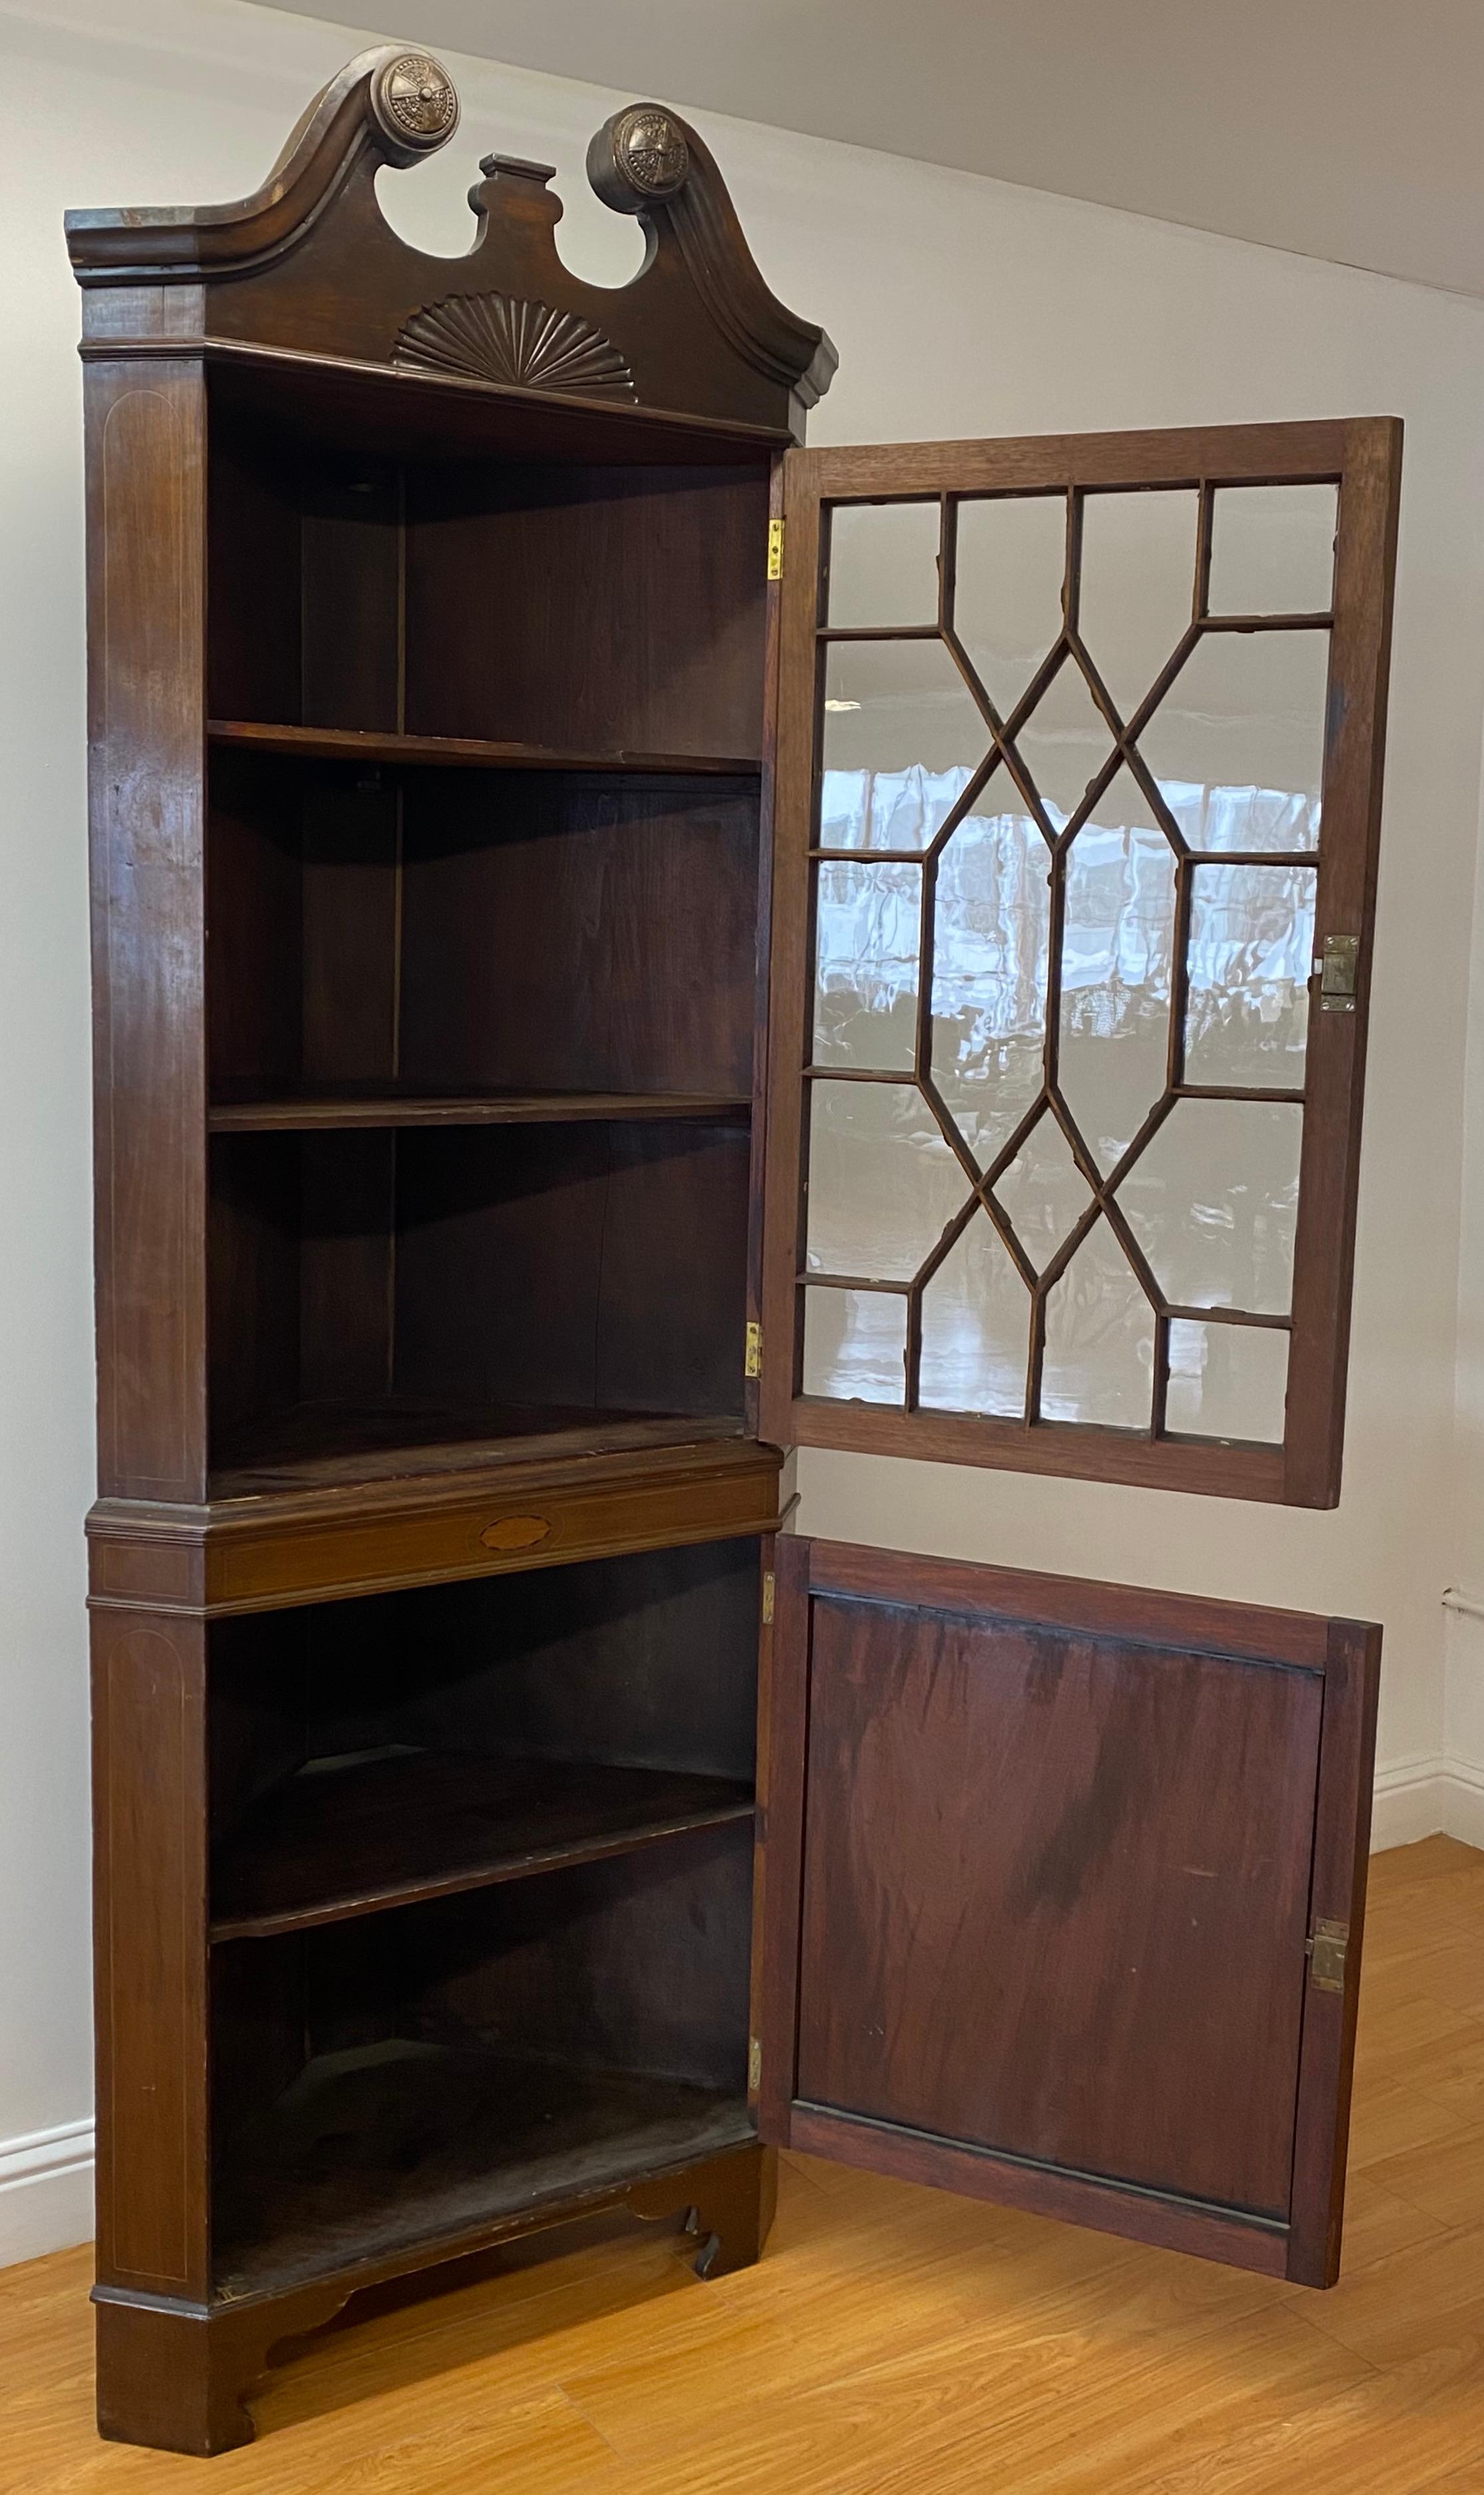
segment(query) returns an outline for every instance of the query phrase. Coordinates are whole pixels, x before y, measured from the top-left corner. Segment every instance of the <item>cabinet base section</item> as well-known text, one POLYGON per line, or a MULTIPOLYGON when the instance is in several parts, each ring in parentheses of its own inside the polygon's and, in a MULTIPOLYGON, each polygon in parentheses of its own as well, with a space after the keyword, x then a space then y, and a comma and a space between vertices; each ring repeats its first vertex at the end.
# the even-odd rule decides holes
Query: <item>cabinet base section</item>
POLYGON ((231 2301, 194 2306, 102 2284, 96 2289, 98 2429, 105 2439, 204 2457, 252 2442, 256 2428, 245 2403, 275 2347, 326 2325, 360 2291, 609 2210, 626 2209, 636 2220, 657 2223, 683 2215, 698 2276, 712 2279, 757 2262, 772 2223, 776 2190, 776 2151, 751 2140, 712 2158, 543 2205, 538 2211, 505 2215, 410 2250, 360 2262, 303 2286, 231 2301))

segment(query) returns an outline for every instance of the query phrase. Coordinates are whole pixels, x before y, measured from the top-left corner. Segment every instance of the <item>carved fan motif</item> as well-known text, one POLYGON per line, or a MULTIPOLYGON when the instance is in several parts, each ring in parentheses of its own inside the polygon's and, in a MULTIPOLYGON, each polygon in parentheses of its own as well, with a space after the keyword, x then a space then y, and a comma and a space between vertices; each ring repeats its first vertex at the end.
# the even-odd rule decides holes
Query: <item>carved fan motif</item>
POLYGON ((611 341, 588 320, 574 314, 556 311, 544 304, 492 293, 452 295, 414 314, 402 328, 393 354, 397 362, 526 388, 634 398, 637 394, 628 364, 611 341))

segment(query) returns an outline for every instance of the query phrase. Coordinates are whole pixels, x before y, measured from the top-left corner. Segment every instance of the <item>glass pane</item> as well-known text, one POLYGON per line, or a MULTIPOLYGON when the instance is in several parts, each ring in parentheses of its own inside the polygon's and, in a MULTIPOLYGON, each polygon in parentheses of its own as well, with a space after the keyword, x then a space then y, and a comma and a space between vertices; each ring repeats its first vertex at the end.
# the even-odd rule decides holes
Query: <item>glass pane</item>
POLYGON ((1015 741, 1055 829, 1060 830, 1084 799, 1089 783, 1106 761, 1112 747, 1112 736, 1075 662, 1066 661, 1015 741))
POLYGON ((1314 954, 1316 877, 1313 868, 1202 864, 1193 871, 1185 1075, 1192 1084, 1244 1088, 1303 1088, 1309 1003, 1308 982, 1314 954))
POLYGON ((905 1401, 906 1300, 900 1295, 817 1287, 804 1289, 803 1389, 804 1395, 902 1406, 905 1401))
MULTIPOLYGON (((988 1165, 1041 1092, 1043 1085, 1048 911, 1048 852, 1041 833, 1023 810, 967 816, 952 833, 941 854, 936 882, 932 1000, 933 1021, 932 1074, 941 1097, 982 1168, 988 1165)), ((1007 775, 997 774, 988 785, 1008 804, 1015 795, 1007 775)))
POLYGON ((1213 614, 1293 614, 1326 612, 1332 605, 1338 489, 1331 483, 1294 486, 1225 487, 1214 496, 1211 568, 1208 605, 1213 614))
POLYGON ((1083 642, 1124 722, 1130 721, 1188 629, 1193 609, 1199 497, 1192 490, 1088 495, 1084 498, 1078 630, 1083 642))
POLYGON ((831 626, 912 626, 937 623, 940 505, 934 502, 834 506, 831 513, 827 620, 831 626))
POLYGON ((960 501, 957 507, 954 630, 1002 719, 1008 718, 1062 631, 1067 506, 1059 496, 960 501))
POLYGON ((1120 1186, 1117 1199, 1168 1301, 1180 1307, 1227 1306, 1258 1313, 1287 1314, 1289 1307, 1303 1111, 1297 1104, 1180 1100, 1120 1186))
POLYGON ((1024 1417, 1031 1298, 986 1214, 978 1213, 924 1290, 919 1402, 925 1408, 1024 1417))
POLYGON ((927 844, 990 749, 990 730, 945 644, 934 642, 835 643, 827 646, 820 843, 822 847, 921 848, 927 844))
POLYGON ((1077 1169, 1068 1142, 1050 1113, 1044 1115, 995 1186, 994 1193, 1033 1269, 1041 1275, 1091 1200, 1091 1190, 1077 1169))
POLYGON ((1174 1319, 1169 1327, 1169 1371, 1166 1426, 1170 1432, 1269 1443, 1283 1443, 1289 1339, 1286 1331, 1174 1319))
POLYGON ((1166 1088, 1175 898, 1175 857, 1162 832, 1148 827, 1148 804, 1125 766, 1067 851, 1059 1059, 1060 1092, 1094 1160, 1105 1173, 1112 1169, 1166 1088))
POLYGON ((915 1061, 922 872, 916 865, 861 861, 820 864, 817 869, 816 947, 813 1062, 911 1073, 915 1061))
POLYGON ((1100 1219, 1075 1253, 1065 1273, 1047 1295, 1041 1411, 1045 1418, 1147 1430, 1151 1421, 1155 1314, 1106 1220, 1100 1219))
POLYGON ((968 1179, 944 1139, 921 1093, 912 1085, 825 1081, 810 1084, 811 1098, 806 1261, 810 1270, 881 1281, 910 1280, 970 1194, 968 1179))
POLYGON ((1190 846, 1196 850, 1306 851, 1317 847, 1329 648, 1326 631, 1203 634, 1138 740, 1139 750, 1190 846))

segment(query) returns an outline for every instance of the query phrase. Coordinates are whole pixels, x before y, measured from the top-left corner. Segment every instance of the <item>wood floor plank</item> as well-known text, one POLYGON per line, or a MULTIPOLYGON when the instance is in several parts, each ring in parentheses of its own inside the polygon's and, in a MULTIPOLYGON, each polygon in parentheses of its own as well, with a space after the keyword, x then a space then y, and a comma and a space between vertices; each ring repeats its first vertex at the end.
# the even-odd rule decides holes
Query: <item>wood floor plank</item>
POLYGON ((812 2159, 785 2156, 773 2244, 758 2267, 700 2286, 674 2237, 646 2233, 535 2263, 470 2265, 450 2286, 297 2343, 254 2400, 258 2443, 205 2464, 99 2443, 93 2428, 87 2248, 0 2273, 0 2495, 1445 2495, 1484 2491, 1484 2018, 1471 2016, 1473 1967, 1484 1966, 1484 1856, 1439 1838, 1377 1859, 1364 1987, 1346 2249, 1340 2286, 1323 2295, 812 2159))

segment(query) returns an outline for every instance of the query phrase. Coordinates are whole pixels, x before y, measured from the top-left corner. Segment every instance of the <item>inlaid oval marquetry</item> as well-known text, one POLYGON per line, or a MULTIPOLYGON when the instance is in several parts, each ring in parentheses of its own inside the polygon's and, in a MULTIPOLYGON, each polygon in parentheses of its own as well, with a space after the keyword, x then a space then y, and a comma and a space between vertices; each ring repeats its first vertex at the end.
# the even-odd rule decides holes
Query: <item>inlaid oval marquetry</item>
POLYGON ((481 1543, 489 1549, 502 1551, 525 1549, 539 1543, 549 1535, 552 1526, 549 1520, 530 1515, 516 1515, 495 1521, 485 1527, 480 1536, 481 1543))
POLYGON ((633 398, 637 395, 630 369, 618 349, 592 323, 575 314, 492 292, 449 296, 413 314, 399 334, 393 355, 396 363, 504 385, 569 394, 633 398))

